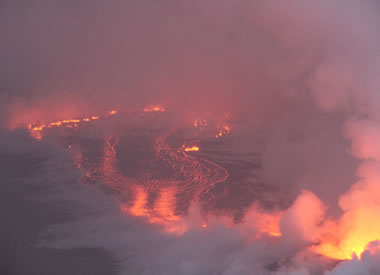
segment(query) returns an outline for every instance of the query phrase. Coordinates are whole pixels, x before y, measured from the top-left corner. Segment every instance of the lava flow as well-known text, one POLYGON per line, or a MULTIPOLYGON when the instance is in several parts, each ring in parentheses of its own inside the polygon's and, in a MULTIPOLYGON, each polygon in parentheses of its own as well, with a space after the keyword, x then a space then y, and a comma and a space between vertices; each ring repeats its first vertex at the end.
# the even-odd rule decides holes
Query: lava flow
MULTIPOLYGON (((120 161, 118 155, 122 154, 128 139, 132 134, 124 128, 105 138, 103 142, 102 159, 100 164, 89 164, 80 156, 76 161, 77 167, 84 171, 85 177, 103 183, 101 187, 113 190, 119 197, 121 211, 125 214, 141 218, 153 225, 161 226, 166 232, 182 235, 192 227, 203 229, 209 228, 207 212, 198 223, 189 223, 186 218, 191 205, 200 205, 202 195, 208 194, 217 184, 225 182, 229 177, 228 169, 206 158, 204 153, 196 153, 201 151, 200 143, 201 139, 193 140, 187 137, 180 144, 169 142, 173 137, 178 139, 177 130, 162 130, 152 133, 148 131, 136 140, 145 139, 147 144, 141 144, 137 149, 132 145, 127 146, 135 158, 132 165, 136 165, 141 152, 135 150, 141 150, 142 155, 147 154, 147 159, 142 162, 131 175, 123 171, 123 165, 120 161)), ((326 219, 310 233, 310 240, 313 244, 309 246, 309 251, 333 259, 341 260, 352 259, 353 255, 361 256, 371 242, 378 240, 377 225, 370 221, 372 216, 376 215, 363 206, 359 210, 347 212, 341 220, 326 219), (368 227, 369 222, 374 224, 374 229, 368 227), (359 218, 368 222, 359 222, 359 218)), ((256 207, 244 214, 244 224, 239 226, 246 232, 254 232, 247 238, 250 242, 261 238, 265 235, 275 239, 284 237, 280 225, 288 210, 267 213, 256 207)), ((68 128, 76 128, 91 122, 106 118, 117 114, 116 109, 105 114, 75 119, 66 119, 43 123, 31 122, 28 126, 31 136, 41 140, 46 129, 63 127, 68 128)), ((203 130, 210 140, 231 134, 231 127, 224 124, 218 124, 224 126, 212 128, 213 123, 206 120, 194 120, 192 126, 197 129, 196 135, 203 130), (213 137, 215 129, 219 132, 213 137)), ((141 109, 139 119, 144 118, 144 113, 159 112, 165 112, 164 108, 157 106, 153 106, 141 109)), ((230 220, 220 218, 221 222, 229 227, 237 225, 230 220)), ((224 141, 214 141, 219 143, 224 141)))
MULTIPOLYGON (((136 167, 135 172, 143 168, 140 174, 130 176, 122 172, 118 158, 118 152, 122 150, 124 140, 128 140, 128 133, 123 131, 106 138, 104 142, 103 155, 103 160, 100 168, 89 165, 80 165, 89 176, 98 175, 105 184, 104 186, 119 194, 121 202, 121 210, 130 215, 143 218, 152 224, 160 225, 168 232, 183 234, 187 229, 184 220, 184 216, 190 205, 198 202, 201 195, 207 192, 217 184, 226 180, 229 175, 226 169, 208 160, 201 160, 186 153, 199 150, 197 146, 188 147, 191 149, 186 151, 186 147, 176 148, 171 146, 167 139, 176 133, 172 131, 152 136, 151 143, 144 146, 152 146, 152 155, 148 160, 151 164, 147 167, 136 167), (163 172, 161 167, 166 167, 167 172, 163 172)), ((144 166, 149 165, 144 162, 144 166)))
POLYGON ((43 135, 43 131, 48 128, 61 127, 71 128, 75 128, 79 126, 81 124, 86 123, 104 118, 117 114, 117 110, 112 110, 107 113, 107 114, 100 116, 94 115, 90 117, 86 117, 78 119, 66 119, 50 122, 43 123, 39 122, 34 122, 28 123, 28 128, 31 135, 32 136, 37 139, 42 139, 43 135))
MULTIPOLYGON (((158 133, 152 136, 150 142, 144 146, 152 146, 152 153, 147 170, 138 175, 129 176, 121 171, 118 152, 122 151, 124 139, 128 137, 128 133, 124 129, 104 139, 103 154, 101 164, 88 164, 81 154, 76 160, 77 167, 83 170, 86 178, 95 181, 99 179, 105 184, 101 186, 112 190, 118 194, 120 198, 121 210, 126 214, 142 218, 152 224, 161 225, 167 232, 182 234, 193 226, 203 228, 207 227, 206 217, 197 225, 186 224, 185 217, 190 206, 199 203, 202 195, 210 191, 214 186, 227 180, 229 176, 228 170, 215 162, 196 156, 191 153, 200 151, 200 147, 192 142, 186 142, 179 148, 170 144, 169 139, 176 134, 175 130, 158 133), (161 167, 168 167, 170 171, 169 175, 162 175, 161 167)), ((48 128, 68 127, 66 128, 78 127, 89 122, 115 115, 118 111, 112 110, 106 114, 76 119, 68 119, 46 123, 31 123, 29 129, 32 135, 41 139, 43 131, 48 128)), ((276 223, 278 216, 263 215, 257 211, 250 215, 251 219, 256 221, 256 227, 260 226, 259 233, 277 237, 281 235, 276 223)), ((205 120, 195 120, 194 127, 202 130, 210 124, 205 120)), ((144 108, 143 112, 165 112, 164 108, 157 106, 144 108)), ((230 127, 224 125, 219 132, 218 137, 230 134, 230 127)))
POLYGON ((197 146, 193 146, 189 147, 184 145, 183 148, 186 152, 191 152, 198 151, 201 149, 197 146))

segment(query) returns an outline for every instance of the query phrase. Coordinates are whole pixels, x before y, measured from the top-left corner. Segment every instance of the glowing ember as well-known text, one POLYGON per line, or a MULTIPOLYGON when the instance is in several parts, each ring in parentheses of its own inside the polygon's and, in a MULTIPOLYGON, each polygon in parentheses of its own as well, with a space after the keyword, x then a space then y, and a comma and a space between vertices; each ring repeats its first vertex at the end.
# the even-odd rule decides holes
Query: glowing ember
POLYGON ((199 128, 201 129, 207 126, 208 125, 208 121, 206 120, 194 120, 193 125, 195 128, 199 128))
POLYGON ((184 151, 189 152, 193 152, 198 151, 201 149, 197 146, 195 146, 187 147, 183 146, 184 150, 184 151))
POLYGON ((152 107, 148 107, 144 108, 144 112, 165 112, 166 110, 166 109, 160 106, 150 106, 152 107))
POLYGON ((223 136, 231 134, 231 128, 228 126, 225 125, 219 130, 218 135, 217 133, 215 137, 218 138, 219 138, 223 136))

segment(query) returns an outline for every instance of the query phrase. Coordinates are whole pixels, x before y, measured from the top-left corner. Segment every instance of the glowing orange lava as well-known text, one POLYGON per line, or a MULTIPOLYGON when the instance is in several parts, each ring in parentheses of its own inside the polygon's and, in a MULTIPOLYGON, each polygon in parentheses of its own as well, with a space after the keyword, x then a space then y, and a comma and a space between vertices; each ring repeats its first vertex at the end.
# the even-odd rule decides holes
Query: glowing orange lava
POLYGON ((279 212, 267 213, 263 211, 255 205, 248 210, 244 219, 245 221, 245 225, 249 228, 255 228, 258 233, 253 236, 253 240, 259 239, 264 235, 268 235, 272 237, 276 237, 277 238, 282 236, 280 228, 280 222, 285 212, 279 212))
POLYGON ((167 232, 171 233, 182 234, 187 231, 187 227, 185 225, 182 221, 182 217, 175 214, 175 190, 168 188, 164 188, 160 193, 158 198, 152 207, 148 207, 148 196, 146 190, 141 187, 136 187, 135 200, 131 206, 121 206, 122 211, 126 212, 134 216, 139 217, 145 217, 148 222, 152 224, 157 224, 163 227, 167 232))
POLYGON ((339 202, 339 206, 343 211, 343 215, 337 220, 328 219, 321 225, 318 241, 320 243, 313 248, 316 252, 331 258, 344 260, 345 259, 352 259, 355 254, 360 258, 362 253, 367 249, 369 245, 373 248, 373 243, 380 240, 380 201, 379 203, 380 190, 379 186, 380 176, 378 164, 373 162, 369 162, 361 165, 358 169, 358 175, 361 179, 353 185, 349 191, 340 197, 339 202))
MULTIPOLYGON (((182 234, 192 227, 205 230, 212 228, 212 224, 202 221, 192 224, 187 221, 183 213, 179 214, 177 208, 177 200, 178 194, 188 197, 192 204, 197 204, 202 194, 206 193, 218 183, 223 182, 229 177, 227 169, 211 161, 204 159, 199 159, 193 154, 187 154, 187 152, 200 152, 200 147, 194 144, 185 144, 181 147, 173 146, 168 142, 169 138, 175 130, 168 133, 162 133, 154 137, 153 142, 155 157, 171 166, 179 176, 169 179, 153 179, 146 175, 142 178, 130 178, 122 174, 118 169, 116 153, 117 147, 124 132, 120 130, 104 140, 102 163, 99 167, 91 167, 85 163, 81 156, 76 160, 77 167, 84 170, 87 177, 91 177, 95 174, 100 174, 107 187, 122 194, 128 194, 121 204, 121 210, 129 215, 140 217, 151 224, 160 225, 167 233, 182 234)), ((115 109, 103 115, 97 115, 76 119, 68 119, 43 123, 30 123, 29 128, 31 134, 42 137, 43 131, 48 128, 59 127, 73 128, 117 114, 115 109)), ((279 222, 281 216, 256 212, 251 218, 257 236, 268 235, 274 237, 280 237, 279 222)), ((232 129, 228 126, 223 126, 219 132, 218 137, 229 134, 232 129)), ((147 112, 164 112, 164 108, 157 106, 143 109, 147 112)), ((207 120, 196 120, 193 127, 200 128, 207 126, 207 120)), ((67 146, 73 151, 77 148, 70 145, 67 146)))
POLYGON ((372 215, 367 217, 366 222, 364 216, 362 221, 355 222, 346 220, 351 216, 350 219, 355 219, 350 215, 348 216, 344 216, 341 220, 337 221, 327 220, 323 226, 319 244, 313 247, 314 251, 327 257, 340 260, 352 259, 355 255, 360 259, 362 254, 367 248, 370 243, 376 241, 380 240, 380 233, 379 231, 380 221, 374 220, 372 215))
POLYGON ((117 110, 112 110, 109 112, 108 113, 109 116, 117 114, 117 110))
POLYGON ((147 202, 148 202, 147 198, 147 194, 143 188, 136 188, 135 200, 134 203, 130 209, 129 207, 129 211, 132 215, 137 216, 147 216, 149 215, 147 207, 147 202))
POLYGON ((223 136, 231 134, 231 128, 229 126, 225 125, 219 130, 218 134, 215 135, 216 138, 219 138, 223 136))
POLYGON ((144 112, 165 112, 166 110, 166 109, 160 106, 152 106, 144 108, 144 112))
POLYGON ((28 124, 28 128, 31 135, 33 137, 40 140, 43 136, 42 132, 46 129, 49 128, 59 127, 74 128, 78 127, 81 123, 84 123, 93 121, 98 120, 102 118, 108 117, 116 114, 118 112, 115 110, 113 110, 102 116, 95 116, 87 117, 79 119, 66 119, 50 122, 43 122, 45 123, 37 122, 33 122, 28 124))
POLYGON ((199 128, 201 129, 207 126, 208 125, 208 121, 206 120, 199 120, 197 119, 193 121, 193 125, 195 128, 199 128))
POLYGON ((189 147, 183 146, 184 150, 184 151, 189 152, 193 152, 198 151, 201 149, 197 146, 193 146, 189 147))
MULTIPOLYGON (((180 176, 169 180, 153 180, 147 175, 143 175, 147 178, 129 179, 117 170, 116 148, 122 135, 118 133, 105 139, 102 164, 100 168, 83 168, 81 155, 75 162, 78 168, 84 169, 86 176, 90 177, 100 171, 108 187, 123 194, 132 194, 127 203, 122 203, 121 210, 130 215, 143 218, 151 224, 161 225, 167 232, 182 234, 190 227, 184 222, 184 218, 176 210, 177 197, 179 193, 190 198, 191 203, 197 203, 202 194, 206 193, 218 183, 224 182, 229 176, 227 169, 211 161, 196 158, 196 154, 186 153, 200 151, 200 147, 190 143, 172 147, 167 140, 171 133, 159 134, 153 139, 154 157, 162 161, 173 169, 180 176), (150 200, 150 193, 157 196, 154 200, 150 200)), ((326 219, 314 229, 310 237, 310 249, 314 252, 333 259, 343 260, 351 259, 356 255, 359 259, 370 243, 380 239, 380 215, 378 198, 380 197, 380 191, 378 187, 379 178, 358 188, 354 188, 351 195, 342 201, 343 216, 337 220, 326 219), (368 199, 370 193, 374 198, 368 199)), ((253 241, 265 235, 277 238, 281 238, 280 222, 285 212, 271 213, 264 213, 256 209, 247 212, 244 226, 254 231, 253 241)), ((45 129, 62 127, 69 128, 74 128, 118 114, 117 110, 111 110, 105 114, 73 119, 65 119, 48 122, 32 122, 27 125, 30 133, 35 139, 42 139, 45 129)), ((216 139, 231 134, 231 127, 217 123, 224 126, 217 128, 216 139)), ((196 129, 195 131, 200 131, 209 124, 207 120, 189 120, 196 129)), ((158 106, 151 106, 143 109, 144 112, 165 112, 165 108, 158 106)), ((304 212, 302 218, 306 219, 310 212, 310 207, 303 207, 304 212)), ((211 228, 212 225, 204 222, 196 225, 200 228, 211 228)), ((73 152, 76 148, 69 143, 68 147, 73 152)), ((373 246, 369 251, 376 250, 373 246)))
MULTIPOLYGON (((201 195, 206 192, 216 184, 225 181, 228 177, 228 173, 226 169, 210 161, 204 160, 201 162, 196 158, 184 153, 187 151, 173 148, 167 143, 167 138, 171 135, 171 131, 167 134, 159 135, 153 139, 153 145, 157 158, 165 162, 169 165, 180 175, 170 179, 154 179, 146 175, 142 178, 128 178, 120 173, 117 168, 117 164, 116 149, 120 140, 120 133, 105 139, 103 158, 103 164, 100 170, 104 176, 104 181, 108 187, 122 194, 134 194, 132 200, 126 203, 122 203, 121 210, 130 215, 144 218, 148 223, 159 225, 167 232, 178 234, 182 234, 186 232, 190 226, 201 228, 206 228, 207 224, 199 222, 199 224, 187 223, 187 219, 183 215, 176 212, 178 193, 188 197, 192 202, 197 203, 201 195), (148 194, 156 194, 150 198, 148 194)), ((95 167, 94 172, 98 171, 95 167)))

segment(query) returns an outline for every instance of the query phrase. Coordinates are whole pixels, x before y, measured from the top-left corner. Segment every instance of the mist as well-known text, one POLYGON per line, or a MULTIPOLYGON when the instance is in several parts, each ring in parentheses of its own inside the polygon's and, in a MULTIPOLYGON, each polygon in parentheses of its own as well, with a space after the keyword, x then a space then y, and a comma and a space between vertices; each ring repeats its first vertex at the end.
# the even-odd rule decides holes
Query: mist
MULTIPOLYGON (((380 149, 377 141, 380 134, 380 72, 379 3, 374 0, 301 1, 228 0, 162 1, 39 1, 3 1, 0 5, 0 116, 0 160, 7 168, 1 172, 4 189, 27 185, 24 196, 33 196, 53 207, 61 205, 69 218, 43 224, 33 239, 37 246, 64 251, 69 249, 98 248, 107 253, 107 263, 121 274, 371 274, 380 272, 378 264, 379 214, 380 149), (205 192, 190 203, 177 194, 174 198, 182 203, 173 215, 182 217, 172 225, 181 228, 181 234, 171 234, 144 216, 123 212, 123 204, 129 209, 140 193, 135 187, 118 187, 131 182, 127 174, 139 173, 140 165, 148 165, 149 146, 145 142, 153 132, 163 136, 162 129, 187 129, 194 119, 208 119, 209 126, 231 125, 231 136, 217 144, 198 135, 197 145, 211 145, 200 163, 216 162, 212 169, 229 171, 230 179, 218 182, 211 173, 205 178, 216 182, 212 194, 205 192), (37 141, 30 134, 33 123, 45 123, 107 114, 111 109, 128 116, 101 121, 96 126, 85 128, 73 138, 61 131, 52 130, 37 141), (112 184, 100 177, 91 184, 81 184, 82 179, 90 169, 101 171, 113 164, 98 156, 106 146, 115 154, 115 168, 107 176, 113 180, 112 184), (256 162, 244 160, 248 168, 222 165, 224 152, 249 153, 257 158, 256 162), (150 106, 158 105, 166 113, 140 120, 141 115, 129 115, 150 106), (249 195, 232 190, 248 190, 253 181, 264 195, 249 195), (272 224, 281 237, 265 236, 264 224, 272 224), (27 161, 31 155, 42 168, 42 175, 30 171, 39 170, 27 161), (113 185, 122 196, 107 192, 97 186, 113 185), (221 143, 226 149, 219 158, 211 155, 221 143), (149 129, 132 139, 124 132, 149 129), (242 181, 236 174, 253 169, 242 181), (120 142, 111 146, 116 132, 120 142), (80 158, 83 166, 75 166, 80 158), (130 143, 135 151, 126 146, 130 143)), ((141 194, 141 201, 159 200, 161 194, 156 190, 141 194)), ((11 207, 13 200, 4 198, 4 205, 11 207)), ((12 249, 6 247, 3 252, 8 258, 12 249)), ((26 223, 21 215, 16 226, 26 223)), ((158 166, 165 174, 167 166, 158 166)))

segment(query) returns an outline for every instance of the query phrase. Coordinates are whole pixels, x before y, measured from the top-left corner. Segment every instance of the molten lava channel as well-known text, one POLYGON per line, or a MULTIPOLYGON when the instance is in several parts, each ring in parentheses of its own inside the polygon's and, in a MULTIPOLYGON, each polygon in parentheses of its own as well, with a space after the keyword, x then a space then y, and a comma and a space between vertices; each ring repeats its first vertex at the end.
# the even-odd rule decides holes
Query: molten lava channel
MULTIPOLYGON (((182 147, 176 148, 169 145, 168 139, 172 132, 156 135, 152 142, 155 154, 154 158, 168 165, 176 173, 176 177, 170 178, 154 179, 149 173, 140 178, 130 178, 122 174, 118 168, 117 149, 123 136, 122 132, 111 135, 104 140, 103 159, 101 167, 84 166, 80 155, 75 161, 78 168, 84 170, 86 177, 91 178, 100 173, 107 187, 122 194, 133 194, 131 199, 127 201, 121 201, 121 210, 126 214, 144 219, 151 224, 159 225, 167 232, 178 234, 183 234, 194 225, 185 221, 184 214, 179 212, 177 208, 178 197, 183 196, 190 198, 191 204, 198 204, 201 195, 206 193, 217 184, 225 181, 229 176, 228 170, 212 161, 205 159, 200 159, 192 152, 200 152, 200 146, 185 142, 182 147), (149 197, 151 193, 156 194, 156 198, 151 204, 149 197)), ((352 259, 355 255, 360 258, 362 253, 368 249, 372 251, 374 246, 369 246, 372 242, 380 240, 380 223, 372 218, 377 215, 368 207, 362 207, 348 211, 339 220, 325 219, 313 234, 310 250, 316 253, 332 259, 343 260, 352 259)), ((264 234, 278 239, 283 237, 280 224, 285 212, 269 213, 257 210, 246 213, 245 223, 250 224, 249 220, 254 221, 255 234, 250 237, 252 241, 259 239, 264 234)), ((89 123, 116 115, 119 111, 111 110, 105 114, 71 119, 73 118, 47 122, 29 122, 27 127, 32 137, 41 140, 44 136, 44 130, 54 128, 75 128, 89 123)), ((192 122, 192 127, 200 131, 210 127, 210 123, 204 119, 197 119, 192 122)), ((217 134, 213 137, 218 139, 231 134, 231 126, 224 125, 217 128, 217 134)), ((151 106, 143 109, 143 113, 166 112, 165 108, 158 106, 151 106)), ((209 228, 206 217, 197 226, 204 229, 209 228)))

